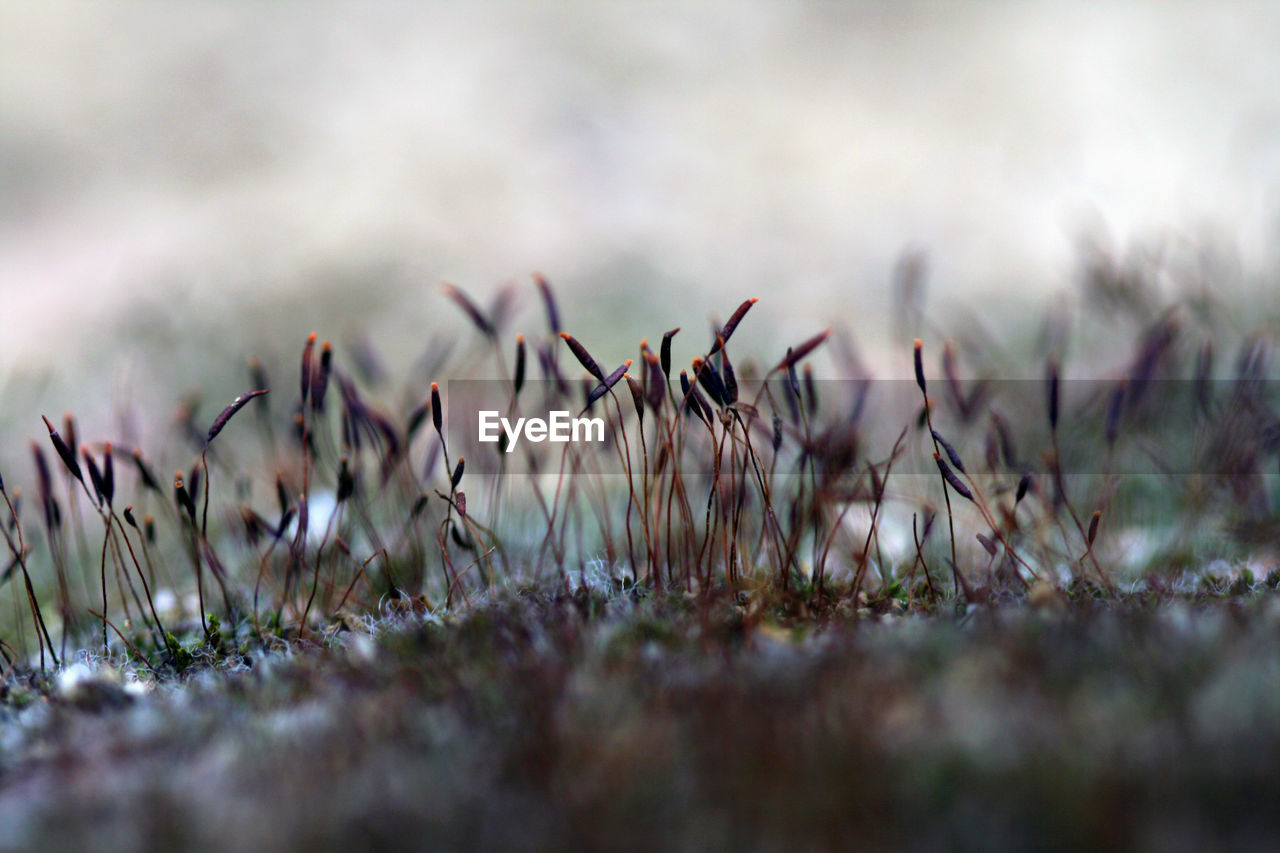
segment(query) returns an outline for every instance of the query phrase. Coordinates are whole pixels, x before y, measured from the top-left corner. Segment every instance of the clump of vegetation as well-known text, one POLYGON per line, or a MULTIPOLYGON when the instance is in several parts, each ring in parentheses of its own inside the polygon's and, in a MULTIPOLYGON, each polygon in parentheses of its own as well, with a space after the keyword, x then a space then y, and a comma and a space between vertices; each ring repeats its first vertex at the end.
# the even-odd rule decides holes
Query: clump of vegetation
MULTIPOLYGON (((754 316, 752 298, 712 327, 707 346, 683 369, 674 357, 679 328, 665 332, 656 352, 641 340, 636 358, 607 370, 590 354, 591 336, 565 332, 551 286, 537 276, 548 324, 545 336, 514 335, 508 359, 509 298, 486 311, 458 288, 445 289, 478 334, 480 350, 459 350, 452 359, 475 374, 489 350, 501 378, 472 384, 507 413, 570 410, 605 422, 603 443, 475 442, 475 394, 461 394, 457 416, 446 418, 450 383, 410 388, 400 411, 370 397, 370 369, 356 360, 348 371, 314 333, 303 344, 295 397, 271 393, 264 365, 251 360, 248 390, 204 426, 193 403, 180 407, 177 425, 191 447, 166 488, 146 450, 111 441, 79 444, 75 417, 44 423, 63 476, 55 476, 40 444, 33 444, 39 537, 5 489, 10 585, 27 616, 15 615, 0 647, 11 666, 37 655, 41 669, 88 645, 93 631, 104 654, 126 653, 158 674, 187 666, 192 642, 216 654, 243 654, 249 646, 318 638, 339 621, 392 610, 432 612, 462 607, 508 583, 552 577, 567 591, 584 584, 596 564, 620 583, 704 598, 765 590, 782 602, 820 612, 846 604, 914 610, 1024 599, 1036 582, 1061 591, 1178 584, 1180 561, 1256 560, 1250 570, 1265 576, 1270 553, 1250 547, 1274 538, 1265 468, 1280 446, 1280 426, 1264 380, 1268 341, 1260 332, 1246 335, 1227 380, 1214 371, 1215 334, 1187 304, 1163 305, 1140 331, 1133 351, 1108 380, 1070 380, 1061 340, 1045 355, 1042 382, 1001 380, 979 356, 962 379, 972 342, 942 340, 939 375, 927 369, 928 344, 914 340, 914 404, 899 381, 873 380, 847 345, 834 354, 842 380, 817 380, 809 364, 833 336, 826 329, 768 359, 729 356, 735 331, 754 316), (1168 541, 1134 523, 1135 509, 1153 505, 1170 520, 1168 541), (103 526, 96 550, 88 519, 97 514, 103 526), (1135 558, 1135 535, 1157 540, 1135 558), (173 607, 191 589, 195 608, 173 607), (1224 546, 1218 554, 1195 553, 1206 543, 1224 546), (118 461, 133 473, 117 478, 118 461)), ((1115 300, 1135 287, 1096 262, 1091 286, 1115 300)), ((449 354, 440 352, 427 368, 448 371, 449 354)), ((1137 294, 1128 295, 1130 311, 1148 310, 1137 294)))
MULTIPOLYGON (((675 354, 693 334, 674 328, 611 369, 595 358, 603 334, 565 327, 549 282, 535 275, 546 332, 514 334, 508 292, 486 309, 457 287, 444 289, 474 332, 472 345, 430 351, 396 405, 368 351, 346 364, 314 333, 303 341, 297 382, 273 387, 262 362, 249 361, 248 389, 208 421, 188 399, 175 418, 182 445, 154 449, 80 440, 71 414, 33 445, 34 501, 0 483, 14 612, 3 625, 3 714, 34 720, 19 754, 37 755, 47 726, 84 726, 84 739, 103 734, 74 714, 157 713, 166 752, 208 740, 238 750, 248 735, 218 732, 225 718, 260 727, 273 714, 315 714, 316 738, 270 754, 300 780, 334 772, 369 795, 386 773, 444 798, 421 813, 397 799, 393 818, 455 846, 520 840, 485 836, 482 825, 524 815, 535 844, 600 846, 625 834, 646 845, 784 847, 797 837, 832 847, 851 833, 875 845, 940 845, 981 832, 996 846, 1020 847, 1050 836, 1095 845, 1118 825, 1131 842, 1179 832, 1179 804, 1248 764, 1248 749, 1275 749, 1263 697, 1224 735, 1191 685, 1218 690, 1211 661, 1252 666, 1247 649, 1275 611, 1275 465, 1280 423, 1266 378, 1270 335, 1251 329, 1232 342, 1222 307, 1202 298, 1159 301, 1141 280, 1094 256, 1083 303, 1134 334, 1129 352, 1074 357, 1053 315, 1024 380, 997 346, 971 329, 943 335, 909 304, 911 379, 874 379, 846 337, 827 328, 773 354, 738 353, 734 333, 766 307, 745 299, 683 363, 675 354), (475 441, 475 412, 481 403, 508 414, 565 411, 603 421, 602 442, 475 441), (94 659, 126 668, 126 676, 67 675, 69 663, 94 659), (190 692, 207 690, 212 716, 191 711, 190 692), (1215 738, 1226 738, 1239 755, 1213 763, 1215 738), (1239 352, 1226 369, 1216 363, 1224 345, 1239 352), (824 357, 840 379, 820 379, 824 357)), ((146 836, 214 846, 235 841, 195 814, 146 836)), ((377 832, 359 802, 314 829, 316 839, 377 832)), ((266 779, 267 765, 238 759, 228 790, 266 779)), ((120 788, 180 810, 171 793, 131 783, 120 788)), ((898 290, 909 300, 918 266, 904 264, 898 290)), ((128 769, 95 764, 98 773, 150 773, 142 756, 128 769)), ((1220 836, 1215 811, 1193 829, 1220 836)), ((252 840, 272 846, 267 814, 252 840)), ((296 847, 300 823, 275 840, 296 847)), ((1235 827, 1252 839, 1265 820, 1235 827)))

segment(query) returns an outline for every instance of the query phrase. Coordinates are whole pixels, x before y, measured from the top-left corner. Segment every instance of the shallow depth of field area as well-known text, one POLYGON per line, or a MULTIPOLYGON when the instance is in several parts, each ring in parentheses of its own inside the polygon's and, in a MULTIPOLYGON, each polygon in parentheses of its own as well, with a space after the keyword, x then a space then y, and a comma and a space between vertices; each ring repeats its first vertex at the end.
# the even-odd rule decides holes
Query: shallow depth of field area
POLYGON ((1280 7, 1259 3, 755 3, 305 2, 94 5, 49 0, 0 9, 0 850, 779 850, 1271 849, 1280 759, 1280 241, 1280 7))
POLYGON ((1008 342, 934 324, 917 301, 919 258, 906 258, 895 273, 901 318, 924 336, 903 341, 910 378, 876 379, 848 338, 827 327, 769 353, 738 347, 738 329, 768 321, 769 300, 745 299, 709 323, 655 332, 619 365, 594 359, 596 341, 541 274, 483 304, 452 284, 441 289, 455 343, 430 346, 411 376, 387 376, 375 347, 347 352, 312 334, 290 364, 247 361, 241 394, 223 406, 178 400, 166 442, 151 448, 79 433, 77 412, 46 421, 30 449, 33 478, 6 473, 2 812, 7 842, 68 846, 414 846, 742 848, 1121 846, 1156 848, 1263 842, 1273 825, 1280 614, 1275 512, 1280 423, 1269 370, 1273 334, 1205 291, 1170 297, 1135 270, 1099 254, 1082 280, 1084 312, 1115 328, 1108 344, 1084 352, 1063 311, 1049 310, 1038 340, 1008 342), (603 442, 475 441, 477 405, 525 415, 562 410, 603 419, 603 442))

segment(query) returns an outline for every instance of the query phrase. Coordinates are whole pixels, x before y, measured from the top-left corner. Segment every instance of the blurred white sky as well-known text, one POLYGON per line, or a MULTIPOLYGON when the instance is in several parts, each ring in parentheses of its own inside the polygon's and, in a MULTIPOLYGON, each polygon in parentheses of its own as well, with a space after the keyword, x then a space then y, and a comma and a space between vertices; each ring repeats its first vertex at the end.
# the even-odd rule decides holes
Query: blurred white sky
POLYGON ((447 279, 480 294, 539 268, 571 296, 569 309, 637 315, 657 334, 760 295, 771 331, 799 336, 842 316, 873 337, 888 315, 885 285, 894 259, 906 245, 929 251, 934 295, 1039 292, 1067 287, 1080 224, 1099 216, 1114 236, 1168 233, 1222 241, 1253 274, 1275 267, 1280 177, 1280 5, 1257 3, 611 3, 160 2, 124 4, 0 1, 0 367, 66 360, 134 315, 192 324, 258 317, 300 342, 310 324, 331 320, 335 337, 353 320, 370 330, 429 328, 442 300, 432 286, 447 279))

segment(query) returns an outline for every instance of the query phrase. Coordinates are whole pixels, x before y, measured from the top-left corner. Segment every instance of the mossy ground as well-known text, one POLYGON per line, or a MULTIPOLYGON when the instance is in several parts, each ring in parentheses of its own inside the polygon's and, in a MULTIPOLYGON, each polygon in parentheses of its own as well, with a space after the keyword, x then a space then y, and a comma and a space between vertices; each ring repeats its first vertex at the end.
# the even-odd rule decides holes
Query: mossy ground
POLYGON ((639 591, 512 590, 456 616, 392 615, 368 634, 358 625, 313 642, 213 659, 141 691, 126 690, 101 676, 8 684, 0 721, 0 846, 33 849, 848 849, 1019 849, 1063 847, 1160 849, 1261 848, 1279 827, 1272 806, 1280 793, 1280 594, 1262 585, 1192 594, 1141 592, 909 613, 841 608, 801 615, 785 600, 739 596, 704 599, 639 591))

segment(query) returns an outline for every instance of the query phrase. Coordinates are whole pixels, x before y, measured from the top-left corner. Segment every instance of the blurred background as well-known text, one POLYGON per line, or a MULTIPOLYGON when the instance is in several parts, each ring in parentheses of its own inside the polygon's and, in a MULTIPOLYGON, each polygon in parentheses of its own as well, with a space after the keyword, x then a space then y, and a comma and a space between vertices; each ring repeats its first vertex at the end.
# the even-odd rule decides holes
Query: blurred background
POLYGON ((636 341, 677 325, 699 331, 750 295, 763 299, 739 336, 768 357, 830 323, 848 327, 873 367, 907 376, 910 345, 892 324, 894 267, 906 251, 924 253, 927 313, 936 320, 977 316, 999 337, 1037 325, 1045 306, 1077 299, 1083 245, 1110 256, 1172 252, 1190 273, 1155 285, 1265 294, 1277 267, 1280 153, 1280 5, 1263 3, 868 3, 771 1, 752 3, 261 3, 183 1, 127 4, 0 3, 0 426, 39 436, 39 414, 76 410, 89 436, 114 428, 125 400, 163 426, 175 398, 194 387, 228 395, 242 389, 247 354, 293 366, 309 330, 342 346, 369 340, 394 368, 409 364, 433 339, 462 333, 466 320, 438 287, 448 280, 487 302, 503 282, 518 282, 526 311, 520 328, 543 329, 529 275, 539 269, 559 288, 566 326, 609 362, 633 355, 636 341))

